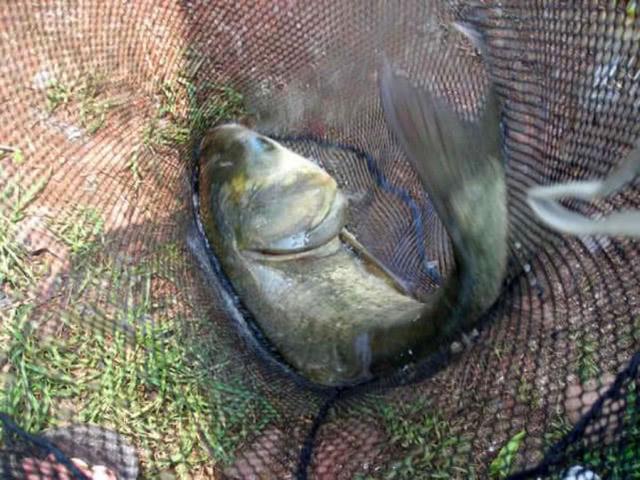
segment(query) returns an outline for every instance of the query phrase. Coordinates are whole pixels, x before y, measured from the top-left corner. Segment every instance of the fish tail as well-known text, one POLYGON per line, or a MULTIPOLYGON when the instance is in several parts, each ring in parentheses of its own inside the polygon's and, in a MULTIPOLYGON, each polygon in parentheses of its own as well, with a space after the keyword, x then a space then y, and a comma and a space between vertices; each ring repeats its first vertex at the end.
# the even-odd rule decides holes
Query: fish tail
POLYGON ((501 144, 499 108, 496 94, 491 86, 487 94, 484 110, 477 121, 470 121, 457 114, 444 100, 421 88, 413 85, 409 79, 394 72, 389 62, 385 58, 380 81, 382 107, 389 127, 414 167, 439 214, 443 215, 451 190, 475 177, 491 166, 486 163, 498 162, 501 157, 501 144))

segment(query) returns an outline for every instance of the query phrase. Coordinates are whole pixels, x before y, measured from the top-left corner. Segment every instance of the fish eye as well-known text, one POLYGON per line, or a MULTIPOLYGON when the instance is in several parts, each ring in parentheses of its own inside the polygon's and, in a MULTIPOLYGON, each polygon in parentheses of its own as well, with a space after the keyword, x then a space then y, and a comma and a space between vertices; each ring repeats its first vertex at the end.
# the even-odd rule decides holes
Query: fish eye
POLYGON ((257 141, 261 148, 265 151, 271 151, 275 149, 275 145, 269 140, 263 137, 259 137, 258 136, 257 141))

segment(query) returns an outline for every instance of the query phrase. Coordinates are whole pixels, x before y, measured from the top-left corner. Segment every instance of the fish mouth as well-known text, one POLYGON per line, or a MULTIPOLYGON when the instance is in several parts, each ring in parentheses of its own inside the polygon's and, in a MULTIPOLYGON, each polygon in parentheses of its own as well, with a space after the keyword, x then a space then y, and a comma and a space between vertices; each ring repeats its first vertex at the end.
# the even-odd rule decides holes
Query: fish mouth
MULTIPOLYGON (((297 260, 312 257, 320 257, 319 252, 323 250, 324 245, 322 246, 316 247, 291 253, 273 252, 265 250, 241 250, 244 256, 253 260, 273 262, 284 262, 297 260)), ((333 248, 331 251, 327 251, 323 256, 328 255, 334 252, 333 248)), ((327 245, 332 241, 328 241, 326 245, 327 245)))
POLYGON ((240 250, 244 255, 255 259, 271 261, 283 261, 294 260, 314 256, 323 256, 331 254, 338 248, 339 236, 345 226, 347 218, 347 199, 341 192, 337 191, 331 206, 320 222, 310 230, 298 232, 282 240, 278 246, 270 248, 250 248, 240 250), (337 248, 328 248, 333 242, 337 248))

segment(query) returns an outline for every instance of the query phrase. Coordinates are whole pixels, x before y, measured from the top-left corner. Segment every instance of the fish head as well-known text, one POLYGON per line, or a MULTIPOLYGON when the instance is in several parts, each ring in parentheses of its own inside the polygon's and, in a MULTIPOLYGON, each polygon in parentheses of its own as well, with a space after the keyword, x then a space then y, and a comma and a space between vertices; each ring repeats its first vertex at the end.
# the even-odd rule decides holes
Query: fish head
POLYGON ((212 129, 206 134, 201 143, 201 155, 215 175, 214 179, 224 181, 229 177, 243 177, 262 178, 271 171, 278 167, 282 146, 269 138, 238 124, 225 124, 212 129))
POLYGON ((215 227, 205 230, 217 231, 218 241, 232 242, 238 250, 268 255, 294 254, 316 248, 336 238, 346 221, 347 198, 339 191, 336 181, 319 166, 276 141, 240 125, 230 124, 213 128, 204 138, 201 145, 201 171, 200 175, 201 213, 205 222, 215 222, 215 227))

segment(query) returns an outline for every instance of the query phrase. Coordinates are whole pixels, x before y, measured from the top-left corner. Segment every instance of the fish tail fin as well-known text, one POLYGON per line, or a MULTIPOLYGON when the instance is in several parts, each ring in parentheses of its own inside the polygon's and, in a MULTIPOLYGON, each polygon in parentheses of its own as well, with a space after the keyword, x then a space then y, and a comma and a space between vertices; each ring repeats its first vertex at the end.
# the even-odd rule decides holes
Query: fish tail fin
POLYGON ((486 161, 491 157, 495 161, 501 158, 500 118, 497 97, 492 88, 489 89, 484 110, 477 121, 472 122, 457 114, 444 100, 421 88, 414 86, 409 79, 394 72, 389 62, 385 59, 381 75, 380 86, 382 106, 388 125, 416 170, 424 186, 438 210, 442 210, 451 189, 476 176, 484 170, 486 161))

